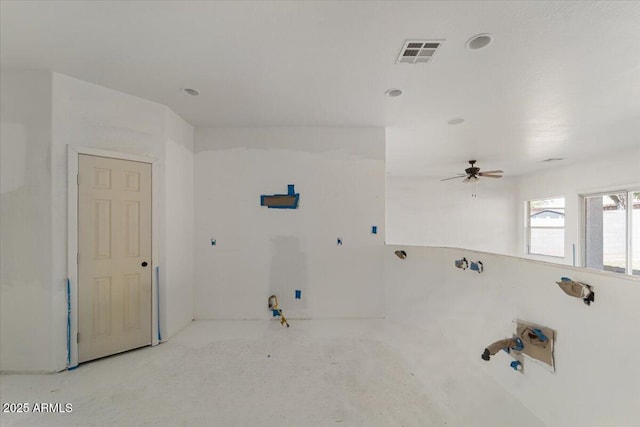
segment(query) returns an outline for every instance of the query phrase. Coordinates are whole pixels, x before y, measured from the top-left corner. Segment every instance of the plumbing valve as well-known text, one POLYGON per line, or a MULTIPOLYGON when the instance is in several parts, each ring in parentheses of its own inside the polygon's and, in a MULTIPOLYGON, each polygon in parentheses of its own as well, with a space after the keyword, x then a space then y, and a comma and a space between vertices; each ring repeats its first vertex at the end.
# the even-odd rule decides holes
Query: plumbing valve
POLYGON ((490 356, 494 355, 501 350, 503 350, 510 354, 510 350, 522 351, 524 344, 522 340, 518 337, 514 337, 497 341, 493 343, 486 348, 481 356, 482 360, 488 361, 490 360, 490 356))

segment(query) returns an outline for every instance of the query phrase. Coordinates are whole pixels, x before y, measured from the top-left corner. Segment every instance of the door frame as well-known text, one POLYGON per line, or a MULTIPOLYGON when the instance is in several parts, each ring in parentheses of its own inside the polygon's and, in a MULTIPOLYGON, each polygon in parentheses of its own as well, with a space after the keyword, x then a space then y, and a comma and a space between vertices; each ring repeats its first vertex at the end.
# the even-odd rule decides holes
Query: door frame
POLYGON ((151 240, 151 253, 152 280, 151 293, 152 297, 151 306, 152 317, 151 334, 151 345, 154 346, 160 343, 158 331, 159 325, 159 317, 158 298, 159 286, 156 268, 159 258, 159 227, 158 214, 160 210, 158 192, 159 188, 158 159, 152 157, 104 150, 95 148, 67 145, 68 170, 67 181, 68 208, 67 215, 67 236, 68 240, 67 269, 67 276, 70 282, 70 313, 68 314, 70 323, 70 341, 68 347, 69 356, 67 368, 75 368, 78 364, 78 344, 76 339, 78 332, 78 239, 78 185, 79 155, 83 154, 120 160, 127 160, 151 164, 151 219, 152 223, 151 240))

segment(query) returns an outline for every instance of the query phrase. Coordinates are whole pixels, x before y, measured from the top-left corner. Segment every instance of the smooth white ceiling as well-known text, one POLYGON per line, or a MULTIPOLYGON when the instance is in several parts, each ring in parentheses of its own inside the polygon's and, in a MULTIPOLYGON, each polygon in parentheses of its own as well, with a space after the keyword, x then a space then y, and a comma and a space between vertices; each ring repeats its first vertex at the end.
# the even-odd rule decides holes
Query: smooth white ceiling
POLYGON ((476 158, 483 169, 503 168, 509 176, 549 166, 539 162, 547 157, 565 157, 571 162, 640 147, 640 2, 364 2, 209 2, 129 1, 67 2, 1 1, 1 66, 49 69, 165 104, 196 126, 383 126, 388 128, 388 173, 394 175, 440 175, 461 170, 469 158, 476 158), (431 64, 394 64, 403 43, 408 38, 446 40, 431 64), (469 51, 464 44, 473 35, 488 32, 496 38, 485 50, 469 51), (387 98, 383 92, 393 86, 406 91, 400 98, 387 98), (181 87, 197 88, 202 94, 195 99, 180 92, 181 87), (452 117, 464 117, 466 121, 457 127, 446 124, 452 117))

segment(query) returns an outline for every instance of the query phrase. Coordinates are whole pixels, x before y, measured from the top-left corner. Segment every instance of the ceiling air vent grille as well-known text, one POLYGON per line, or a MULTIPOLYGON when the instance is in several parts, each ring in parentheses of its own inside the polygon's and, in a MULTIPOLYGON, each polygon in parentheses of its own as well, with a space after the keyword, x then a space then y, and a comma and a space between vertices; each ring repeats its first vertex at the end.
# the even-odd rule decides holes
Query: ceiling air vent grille
POLYGON ((412 64, 421 63, 426 63, 431 61, 436 52, 442 44, 443 40, 407 40, 404 44, 396 63, 408 63, 412 64))

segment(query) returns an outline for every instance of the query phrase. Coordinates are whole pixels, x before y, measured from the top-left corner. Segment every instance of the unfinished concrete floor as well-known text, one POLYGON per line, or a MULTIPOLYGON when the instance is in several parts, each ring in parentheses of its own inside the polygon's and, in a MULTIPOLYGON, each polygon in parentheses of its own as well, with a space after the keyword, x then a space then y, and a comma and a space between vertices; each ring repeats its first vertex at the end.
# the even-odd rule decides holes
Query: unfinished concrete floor
POLYGON ((23 402, 72 403, 72 413, 36 414, 1 414, 1 426, 344 426, 543 426, 541 422, 521 404, 473 367, 461 372, 456 356, 434 346, 430 357, 419 356, 430 343, 422 341, 416 332, 386 320, 293 320, 289 329, 274 321, 196 321, 166 343, 84 364, 74 371, 39 375, 2 374, 0 385, 1 402, 23 402))

